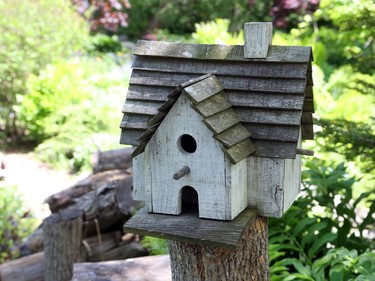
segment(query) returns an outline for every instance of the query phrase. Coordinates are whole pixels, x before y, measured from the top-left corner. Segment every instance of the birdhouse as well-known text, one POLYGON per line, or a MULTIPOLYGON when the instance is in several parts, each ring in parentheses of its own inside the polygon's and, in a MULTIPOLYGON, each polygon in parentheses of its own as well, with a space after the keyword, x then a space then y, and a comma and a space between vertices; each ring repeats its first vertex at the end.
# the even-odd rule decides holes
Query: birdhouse
POLYGON ((133 154, 134 180, 134 198, 145 202, 144 213, 165 215, 170 217, 180 215, 186 206, 195 205, 200 219, 210 219, 230 222, 249 208, 256 209, 259 215, 270 217, 280 217, 294 201, 300 190, 301 154, 309 153, 301 148, 301 139, 313 139, 313 104, 311 66, 312 52, 310 47, 278 46, 271 45, 272 23, 247 23, 245 27, 245 45, 218 45, 182 44, 163 42, 138 41, 134 53, 135 57, 128 92, 123 111, 121 143, 135 146, 133 154))

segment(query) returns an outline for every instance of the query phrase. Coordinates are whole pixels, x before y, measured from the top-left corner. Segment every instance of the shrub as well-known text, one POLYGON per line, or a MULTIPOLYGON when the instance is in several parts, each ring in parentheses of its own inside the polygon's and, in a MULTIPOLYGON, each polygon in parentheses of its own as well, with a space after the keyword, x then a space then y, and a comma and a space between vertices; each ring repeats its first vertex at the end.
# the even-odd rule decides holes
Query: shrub
POLYGON ((29 210, 25 207, 23 202, 15 187, 11 186, 6 186, 0 183, 0 263, 14 259, 19 256, 16 246, 20 244, 24 238, 31 234, 36 224, 36 220, 31 215, 29 210))
POLYGON ((78 171, 89 166, 90 155, 97 150, 95 142, 101 145, 109 139, 112 144, 101 148, 105 149, 112 148, 118 140, 120 117, 122 99, 127 83, 121 69, 115 65, 111 59, 95 58, 75 58, 50 65, 37 76, 30 77, 27 86, 29 94, 22 97, 16 111, 21 121, 28 125, 25 134, 29 139, 36 140, 40 145, 35 149, 42 160, 52 163, 55 167, 67 168, 73 171, 78 171), (114 137, 110 138, 110 133, 114 133, 114 137))
POLYGON ((217 20, 205 23, 195 24, 195 31, 192 35, 193 40, 197 43, 202 44, 243 44, 244 39, 242 31, 236 34, 232 34, 228 31, 229 27, 230 21, 226 19, 215 19, 217 20))
POLYGON ((26 81, 31 74, 36 75, 48 64, 63 57, 69 56, 83 48, 88 37, 88 31, 84 23, 79 17, 70 7, 68 1, 62 0, 51 1, 47 0, 0 0, 0 35, 0 78, 0 90, 2 97, 0 100, 0 130, 3 138, 13 139, 22 137, 24 130, 24 124, 18 123, 17 116, 13 108, 17 103, 17 96, 23 95, 27 94, 26 81))
MULTIPOLYGON (((374 242, 369 238, 369 232, 374 232, 373 219, 375 204, 373 200, 373 191, 366 192, 357 197, 353 197, 353 186, 355 182, 355 178, 349 176, 346 171, 346 167, 342 164, 332 168, 322 161, 314 161, 307 164, 308 169, 304 174, 304 197, 298 199, 282 218, 270 220, 270 255, 272 280, 326 280, 334 275, 336 279, 328 280, 350 280, 347 278, 356 278, 363 274, 368 275, 362 267, 369 262, 375 268, 375 255, 368 252, 375 248, 374 242)), ((356 280, 371 280, 370 279, 354 279, 356 280)))
POLYGON ((110 36, 106 36, 108 35, 98 33, 90 37, 90 42, 88 48, 87 48, 89 53, 93 53, 95 54, 96 52, 103 53, 113 53, 122 52, 123 50, 121 43, 116 35, 110 36))
POLYGON ((141 244, 146 248, 147 248, 151 256, 152 255, 157 255, 168 254, 168 250, 167 241, 164 239, 156 238, 154 237, 146 236, 141 240, 141 244))

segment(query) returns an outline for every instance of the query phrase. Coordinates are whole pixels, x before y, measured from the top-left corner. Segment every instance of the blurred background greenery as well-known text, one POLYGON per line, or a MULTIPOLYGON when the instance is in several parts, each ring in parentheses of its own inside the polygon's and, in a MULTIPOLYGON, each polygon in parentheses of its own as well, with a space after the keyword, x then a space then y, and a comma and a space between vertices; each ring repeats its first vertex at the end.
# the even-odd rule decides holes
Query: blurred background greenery
MULTIPOLYGON (((314 57, 313 73, 314 77, 316 140, 304 143, 305 147, 315 150, 315 157, 305 159, 303 179, 304 190, 301 197, 281 220, 270 220, 270 251, 272 280, 375 280, 375 261, 374 246, 375 230, 374 177, 375 139, 374 135, 375 63, 375 3, 371 0, 202 0, 198 1, 180 0, 54 0, 0 0, 0 143, 2 148, 26 147, 52 166, 78 173, 89 169, 90 156, 99 147, 104 150, 118 147, 121 107, 125 97, 131 62, 131 46, 138 39, 160 40, 198 43, 243 44, 242 24, 251 21, 274 21, 273 45, 309 45, 313 47, 314 57)), ((20 206, 3 203, 17 191, 12 189, 5 192, 0 190, 0 253, 0 261, 13 258, 8 234, 17 229, 18 233, 12 235, 17 242, 28 232, 14 225, 28 217, 27 211, 16 213, 20 206)), ((154 253, 160 253, 165 245, 160 241, 148 239, 147 246, 156 245, 154 253)))

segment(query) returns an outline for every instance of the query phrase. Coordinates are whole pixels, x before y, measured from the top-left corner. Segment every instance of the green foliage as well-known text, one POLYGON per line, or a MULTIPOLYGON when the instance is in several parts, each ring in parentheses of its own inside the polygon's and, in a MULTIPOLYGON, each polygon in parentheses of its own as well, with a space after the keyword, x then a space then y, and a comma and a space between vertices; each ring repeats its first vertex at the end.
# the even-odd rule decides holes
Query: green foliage
POLYGON ((157 255, 168 254, 168 248, 167 243, 165 239, 156 238, 154 237, 146 236, 141 240, 141 244, 146 248, 149 250, 150 255, 157 255))
MULTIPOLYGON (((366 173, 375 170, 375 164, 373 160, 375 159, 375 137, 373 125, 362 122, 355 122, 338 119, 332 120, 322 119, 317 121, 317 124, 321 126, 322 130, 317 132, 317 141, 319 144, 321 151, 334 152, 341 154, 348 160, 357 162, 363 168, 366 173)), ((375 123, 373 119, 371 123, 375 123)))
POLYGON ((78 171, 89 166, 90 155, 97 149, 95 145, 98 141, 102 149, 111 148, 101 146, 104 137, 108 138, 108 134, 113 133, 111 143, 118 143, 118 127, 120 120, 118 114, 121 110, 119 106, 121 98, 127 84, 120 69, 109 59, 105 60, 99 57, 94 58, 75 58, 50 65, 37 76, 30 77, 27 84, 29 95, 19 96, 20 104, 16 109, 19 119, 27 126, 26 137, 41 144, 35 149, 41 159, 61 168, 68 168, 73 171, 78 171))
POLYGON ((317 260, 313 263, 311 272, 315 278, 316 281, 332 280, 343 281, 358 280, 369 281, 375 279, 375 253, 367 251, 359 255, 356 250, 349 251, 347 248, 330 249, 325 256, 317 260))
POLYGON ((203 44, 243 44, 244 39, 243 38, 243 33, 242 31, 236 34, 232 34, 228 31, 229 27, 230 21, 226 19, 215 19, 217 20, 205 23, 200 23, 195 25, 195 31, 192 35, 192 37, 196 43, 203 44))
POLYGON ((55 60, 71 55, 75 52, 81 50, 86 43, 88 32, 86 26, 74 11, 72 11, 67 1, 61 0, 52 1, 46 0, 0 0, 0 33, 4 36, 0 36, 0 90, 2 97, 0 101, 0 131, 3 139, 9 138, 14 139, 22 136, 24 128, 17 123, 17 116, 14 111, 13 106, 17 104, 16 95, 24 95, 27 93, 26 82, 30 74, 37 75, 45 66, 55 60))
POLYGON ((88 47, 89 54, 90 53, 97 53, 95 52, 104 53, 115 53, 123 51, 123 49, 121 43, 116 35, 110 36, 103 34, 99 33, 90 37, 90 43, 88 47))
POLYGON ((368 251, 359 255, 356 250, 349 251, 348 249, 344 248, 330 249, 326 255, 318 259, 309 267, 299 260, 294 258, 287 258, 277 262, 274 265, 271 269, 271 281, 303 280, 320 281, 330 280, 341 281, 372 281, 375 277, 375 254, 368 251), (293 272, 290 271, 289 267, 293 267, 293 272))
POLYGON ((22 242, 22 239, 30 235, 36 222, 32 217, 29 210, 25 207, 23 202, 15 187, 7 186, 0 183, 0 264, 7 261, 17 258, 19 254, 16 249, 16 246, 22 242))
POLYGON ((230 17, 234 3, 223 0, 208 0, 194 1, 180 0, 174 1, 164 0, 160 0, 158 13, 156 16, 160 21, 162 26, 167 29, 172 33, 182 34, 194 32, 195 27, 195 23, 205 21, 213 20, 217 18, 225 18, 230 17))
POLYGON ((120 28, 119 34, 126 34, 130 39, 135 40, 140 39, 144 34, 148 32, 150 28, 160 28, 160 26, 150 26, 154 23, 156 23, 156 19, 153 19, 155 15, 159 12, 160 8, 159 6, 160 0, 146 0, 148 1, 140 0, 130 0, 131 8, 128 12, 128 26, 125 28, 120 28))
POLYGON ((355 1, 349 0, 322 0, 320 7, 316 14, 318 22, 325 27, 320 28, 319 37, 325 46, 330 46, 328 56, 329 63, 336 66, 340 66, 349 63, 356 67, 360 72, 367 73, 371 73, 375 66, 375 46, 374 42, 375 36, 375 31, 373 27, 375 24, 375 3, 371 0, 360 0, 355 1))
POLYGON ((245 22, 252 21, 270 21, 271 17, 269 13, 274 0, 256 1, 251 2, 246 0, 226 1, 228 0, 207 0, 195 1, 179 0, 175 1, 165 0, 152 0, 146 1, 138 0, 131 1, 132 7, 128 12, 129 18, 129 27, 120 30, 132 39, 137 39, 146 33, 153 32, 154 29, 160 29, 165 30, 170 34, 189 34, 195 31, 195 23, 213 21, 218 18, 229 19, 229 29, 231 32, 240 30, 245 22))
POLYGON ((333 168, 323 161, 316 160, 307 164, 308 169, 304 174, 304 197, 297 200, 281 219, 271 219, 269 232, 270 242, 271 280, 326 280, 330 277, 335 276, 336 280, 350 280, 346 278, 359 278, 358 276, 367 274, 362 267, 368 262, 375 268, 375 256, 367 251, 375 248, 374 242, 366 236, 375 230, 372 217, 375 212, 375 203, 373 199, 373 191, 364 193, 357 197, 353 196, 353 186, 356 180, 347 174, 345 165, 341 164, 333 168), (341 273, 337 273, 339 264, 341 273), (347 249, 357 249, 351 251, 347 249))

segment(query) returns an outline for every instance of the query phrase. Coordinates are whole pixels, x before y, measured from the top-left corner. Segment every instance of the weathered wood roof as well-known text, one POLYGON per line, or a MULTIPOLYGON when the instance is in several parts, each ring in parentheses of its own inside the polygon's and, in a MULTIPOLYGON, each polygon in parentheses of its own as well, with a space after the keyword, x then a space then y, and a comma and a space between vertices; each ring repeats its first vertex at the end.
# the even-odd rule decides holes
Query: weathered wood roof
POLYGON ((250 133, 241 123, 239 118, 232 108, 232 106, 221 84, 214 75, 208 74, 186 82, 180 85, 168 95, 168 100, 158 109, 158 113, 147 123, 148 129, 138 139, 140 143, 132 155, 134 157, 143 152, 149 140, 167 115, 174 104, 183 92, 192 102, 191 107, 203 117, 203 122, 213 134, 213 137, 222 144, 222 150, 233 164, 237 163, 248 156, 256 150, 250 139, 250 133))
POLYGON ((312 114, 314 112, 311 67, 312 53, 310 47, 270 46, 267 58, 263 59, 245 59, 243 55, 243 46, 237 45, 210 45, 180 44, 164 42, 139 41, 134 52, 135 58, 129 87, 125 104, 123 108, 124 115, 121 123, 122 133, 120 142, 137 146, 141 143, 139 139, 149 128, 149 121, 157 115, 161 106, 168 106, 169 96, 174 89, 188 81, 209 73, 215 75, 222 85, 234 111, 245 128, 250 132, 252 141, 256 150, 253 155, 268 157, 294 158, 296 154, 296 148, 300 129, 304 139, 313 139, 312 114))

